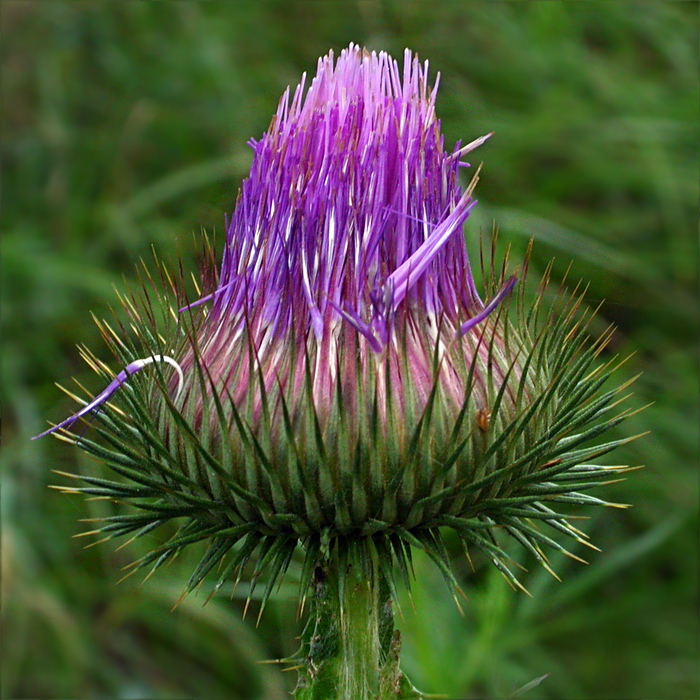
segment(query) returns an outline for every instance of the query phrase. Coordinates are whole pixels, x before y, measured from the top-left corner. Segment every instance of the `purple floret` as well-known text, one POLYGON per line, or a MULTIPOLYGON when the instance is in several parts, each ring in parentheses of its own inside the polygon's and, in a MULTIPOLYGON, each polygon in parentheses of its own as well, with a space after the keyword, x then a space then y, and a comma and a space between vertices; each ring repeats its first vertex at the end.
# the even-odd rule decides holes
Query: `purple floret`
POLYGON ((115 376, 108 386, 96 397, 77 412, 60 423, 33 437, 32 441, 60 430, 69 428, 82 417, 98 409, 109 400, 128 379, 145 367, 155 362, 160 362, 168 364, 174 368, 178 377, 176 397, 182 387, 184 377, 179 364, 171 357, 160 355, 153 356, 133 361, 115 376))

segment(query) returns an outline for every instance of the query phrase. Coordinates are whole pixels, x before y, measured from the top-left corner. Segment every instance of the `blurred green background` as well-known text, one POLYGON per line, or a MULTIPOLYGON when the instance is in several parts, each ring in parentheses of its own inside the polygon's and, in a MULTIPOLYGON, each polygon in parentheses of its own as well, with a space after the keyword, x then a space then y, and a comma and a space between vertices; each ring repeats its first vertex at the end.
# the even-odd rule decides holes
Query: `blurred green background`
POLYGON ((2 689, 4 698, 284 698, 296 675, 258 661, 286 656, 297 647, 293 574, 256 629, 255 614, 241 620, 245 588, 204 605, 206 590, 170 612, 189 574, 192 559, 185 556, 141 585, 134 577, 117 586, 121 567, 136 558, 149 543, 83 548, 78 520, 110 512, 110 504, 56 494, 46 486, 66 481, 50 472, 101 469, 59 441, 28 439, 72 410, 72 404, 52 383, 75 377, 96 393, 102 385, 80 359, 75 343, 84 343, 110 362, 89 314, 109 315, 117 289, 136 287, 135 265, 156 253, 172 265, 181 256, 185 270, 196 270, 202 231, 220 233, 252 155, 245 141, 264 132, 282 89, 314 69, 317 57, 352 41, 399 56, 407 45, 443 74, 437 106, 448 145, 495 130, 496 136, 471 159, 484 162, 476 209, 465 232, 474 255, 480 230, 488 234, 495 220, 518 261, 530 236, 535 236, 535 273, 555 256, 554 278, 560 278, 573 258, 572 280, 587 279, 591 304, 606 298, 596 330, 617 324, 610 353, 633 354, 621 375, 644 373, 635 386, 634 405, 655 404, 623 426, 624 433, 652 432, 615 455, 612 463, 645 464, 623 483, 607 487, 605 496, 635 505, 627 511, 590 512, 583 526, 603 551, 585 553, 591 565, 553 560, 564 583, 558 583, 514 548, 513 555, 531 570, 522 577, 533 598, 511 591, 499 574, 479 561, 458 568, 468 598, 462 618, 435 570, 418 559, 414 603, 404 605, 404 667, 420 689, 453 697, 504 698, 545 673, 550 676, 522 698, 698 698, 698 537, 697 215, 698 193, 698 4, 694 2, 240 2, 36 2, 4 0, 2 7, 3 436, 2 541, 3 626, 2 689))

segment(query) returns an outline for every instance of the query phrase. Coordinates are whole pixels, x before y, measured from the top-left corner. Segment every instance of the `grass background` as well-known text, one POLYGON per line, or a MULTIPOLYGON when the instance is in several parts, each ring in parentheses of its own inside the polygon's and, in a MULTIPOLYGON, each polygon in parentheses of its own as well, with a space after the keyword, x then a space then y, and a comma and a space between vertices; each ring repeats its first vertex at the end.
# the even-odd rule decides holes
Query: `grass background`
POLYGON ((101 388, 74 348, 81 341, 109 360, 89 314, 109 315, 116 288, 134 288, 138 259, 157 256, 195 271, 201 230, 219 233, 251 160, 246 140, 263 132, 284 88, 315 68, 316 57, 352 41, 399 56, 406 45, 443 73, 438 106, 448 144, 494 130, 496 135, 475 157, 484 160, 478 206, 465 229, 470 250, 495 221, 518 259, 531 235, 535 237, 535 271, 555 256, 555 278, 574 260, 572 279, 587 279, 591 304, 606 298, 598 326, 618 324, 611 351, 633 355, 621 375, 644 373, 635 388, 635 405, 655 404, 624 426, 625 433, 652 431, 619 453, 616 462, 648 465, 605 493, 636 507, 625 511, 591 512, 585 527, 603 551, 589 554, 590 566, 554 560, 564 583, 558 583, 513 549, 531 571, 523 579, 533 598, 511 591, 499 575, 479 562, 459 570, 468 598, 462 618, 435 571, 419 559, 413 609, 404 605, 404 667, 420 689, 456 697, 504 698, 534 679, 551 674, 522 698, 697 698, 698 694, 697 392, 698 8, 697 2, 295 2, 84 2, 4 0, 2 10, 3 438, 2 528, 3 618, 2 692, 4 698, 284 698, 296 675, 258 662, 292 653, 300 627, 291 590, 286 586, 255 629, 254 618, 240 619, 246 589, 202 605, 206 596, 192 597, 171 614, 189 572, 187 556, 141 585, 132 578, 116 587, 120 569, 148 545, 82 547, 78 519, 103 514, 110 505, 57 495, 46 487, 60 480, 50 469, 100 471, 60 441, 28 439, 71 411, 71 404, 52 384, 74 376, 95 393, 101 388))

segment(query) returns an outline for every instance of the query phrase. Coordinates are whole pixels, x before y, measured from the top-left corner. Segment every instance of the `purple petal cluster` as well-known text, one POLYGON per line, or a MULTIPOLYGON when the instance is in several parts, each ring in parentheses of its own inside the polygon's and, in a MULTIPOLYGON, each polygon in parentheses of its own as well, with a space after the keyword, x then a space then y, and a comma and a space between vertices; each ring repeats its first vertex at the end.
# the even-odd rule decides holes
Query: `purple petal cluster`
MULTIPOLYGON (((352 377, 358 352, 368 364, 393 353, 407 352, 422 394, 427 394, 434 381, 430 367, 437 342, 450 342, 471 330, 489 314, 515 284, 512 278, 487 306, 477 294, 461 229, 476 201, 458 183, 462 157, 488 137, 447 152, 435 112, 437 85, 429 87, 428 67, 406 50, 403 69, 384 52, 377 54, 352 45, 335 60, 332 53, 318 61, 317 72, 305 95, 305 75, 292 97, 287 89, 267 132, 259 141, 250 141, 255 154, 249 178, 243 183, 228 229, 217 289, 205 298, 214 302, 200 333, 198 353, 211 376, 233 390, 234 397, 242 399, 251 378, 243 357, 252 349, 267 386, 276 383, 301 384, 309 353, 314 363, 314 398, 322 403, 331 393, 339 372, 352 377), (293 357, 289 343, 305 349, 293 357)), ((464 383, 453 380, 449 383, 456 400, 464 383)), ((401 369, 394 367, 395 386, 401 387, 401 369)), ((182 362, 186 369, 193 353, 182 362)))

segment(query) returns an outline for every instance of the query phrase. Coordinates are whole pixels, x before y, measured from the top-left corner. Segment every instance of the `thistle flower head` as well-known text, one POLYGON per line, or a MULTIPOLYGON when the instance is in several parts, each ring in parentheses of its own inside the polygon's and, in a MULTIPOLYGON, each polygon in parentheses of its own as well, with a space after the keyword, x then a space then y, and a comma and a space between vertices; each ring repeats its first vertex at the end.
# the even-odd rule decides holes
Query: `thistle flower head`
POLYGON ((258 553, 254 579, 268 566, 267 595, 303 544, 303 585, 324 548, 361 566, 368 551, 391 583, 394 563, 407 581, 411 547, 424 548, 451 581, 441 528, 452 528, 466 546, 478 547, 515 583, 495 530, 508 532, 548 567, 541 545, 564 548, 532 523, 543 523, 581 542, 584 537, 558 508, 569 503, 604 504, 582 492, 620 468, 591 465, 588 460, 611 450, 620 440, 588 448, 581 445, 626 417, 612 410, 618 389, 602 391, 609 369, 592 367, 605 339, 589 344, 576 303, 559 300, 540 323, 541 293, 528 309, 522 295, 511 305, 515 279, 494 268, 480 297, 471 269, 462 227, 476 201, 472 197, 476 177, 464 191, 459 183, 464 157, 487 137, 446 150, 435 113, 436 86, 429 85, 428 68, 406 51, 402 70, 387 54, 368 53, 352 45, 335 61, 332 54, 320 60, 314 80, 283 96, 267 133, 251 144, 255 157, 230 218, 220 268, 206 271, 203 296, 178 311, 168 308, 159 326, 154 302, 126 303, 138 335, 135 343, 103 326, 125 368, 99 396, 58 427, 81 447, 103 459, 129 483, 84 477, 84 491, 133 501, 145 513, 108 520, 103 529, 111 535, 147 532, 172 519, 183 518, 179 532, 136 564, 158 566, 189 543, 207 539, 210 546, 188 585, 194 588, 211 569, 228 559, 218 585, 258 553), (73 422, 97 409, 98 442, 66 432, 73 422), (148 364, 153 367, 124 382, 148 364))

